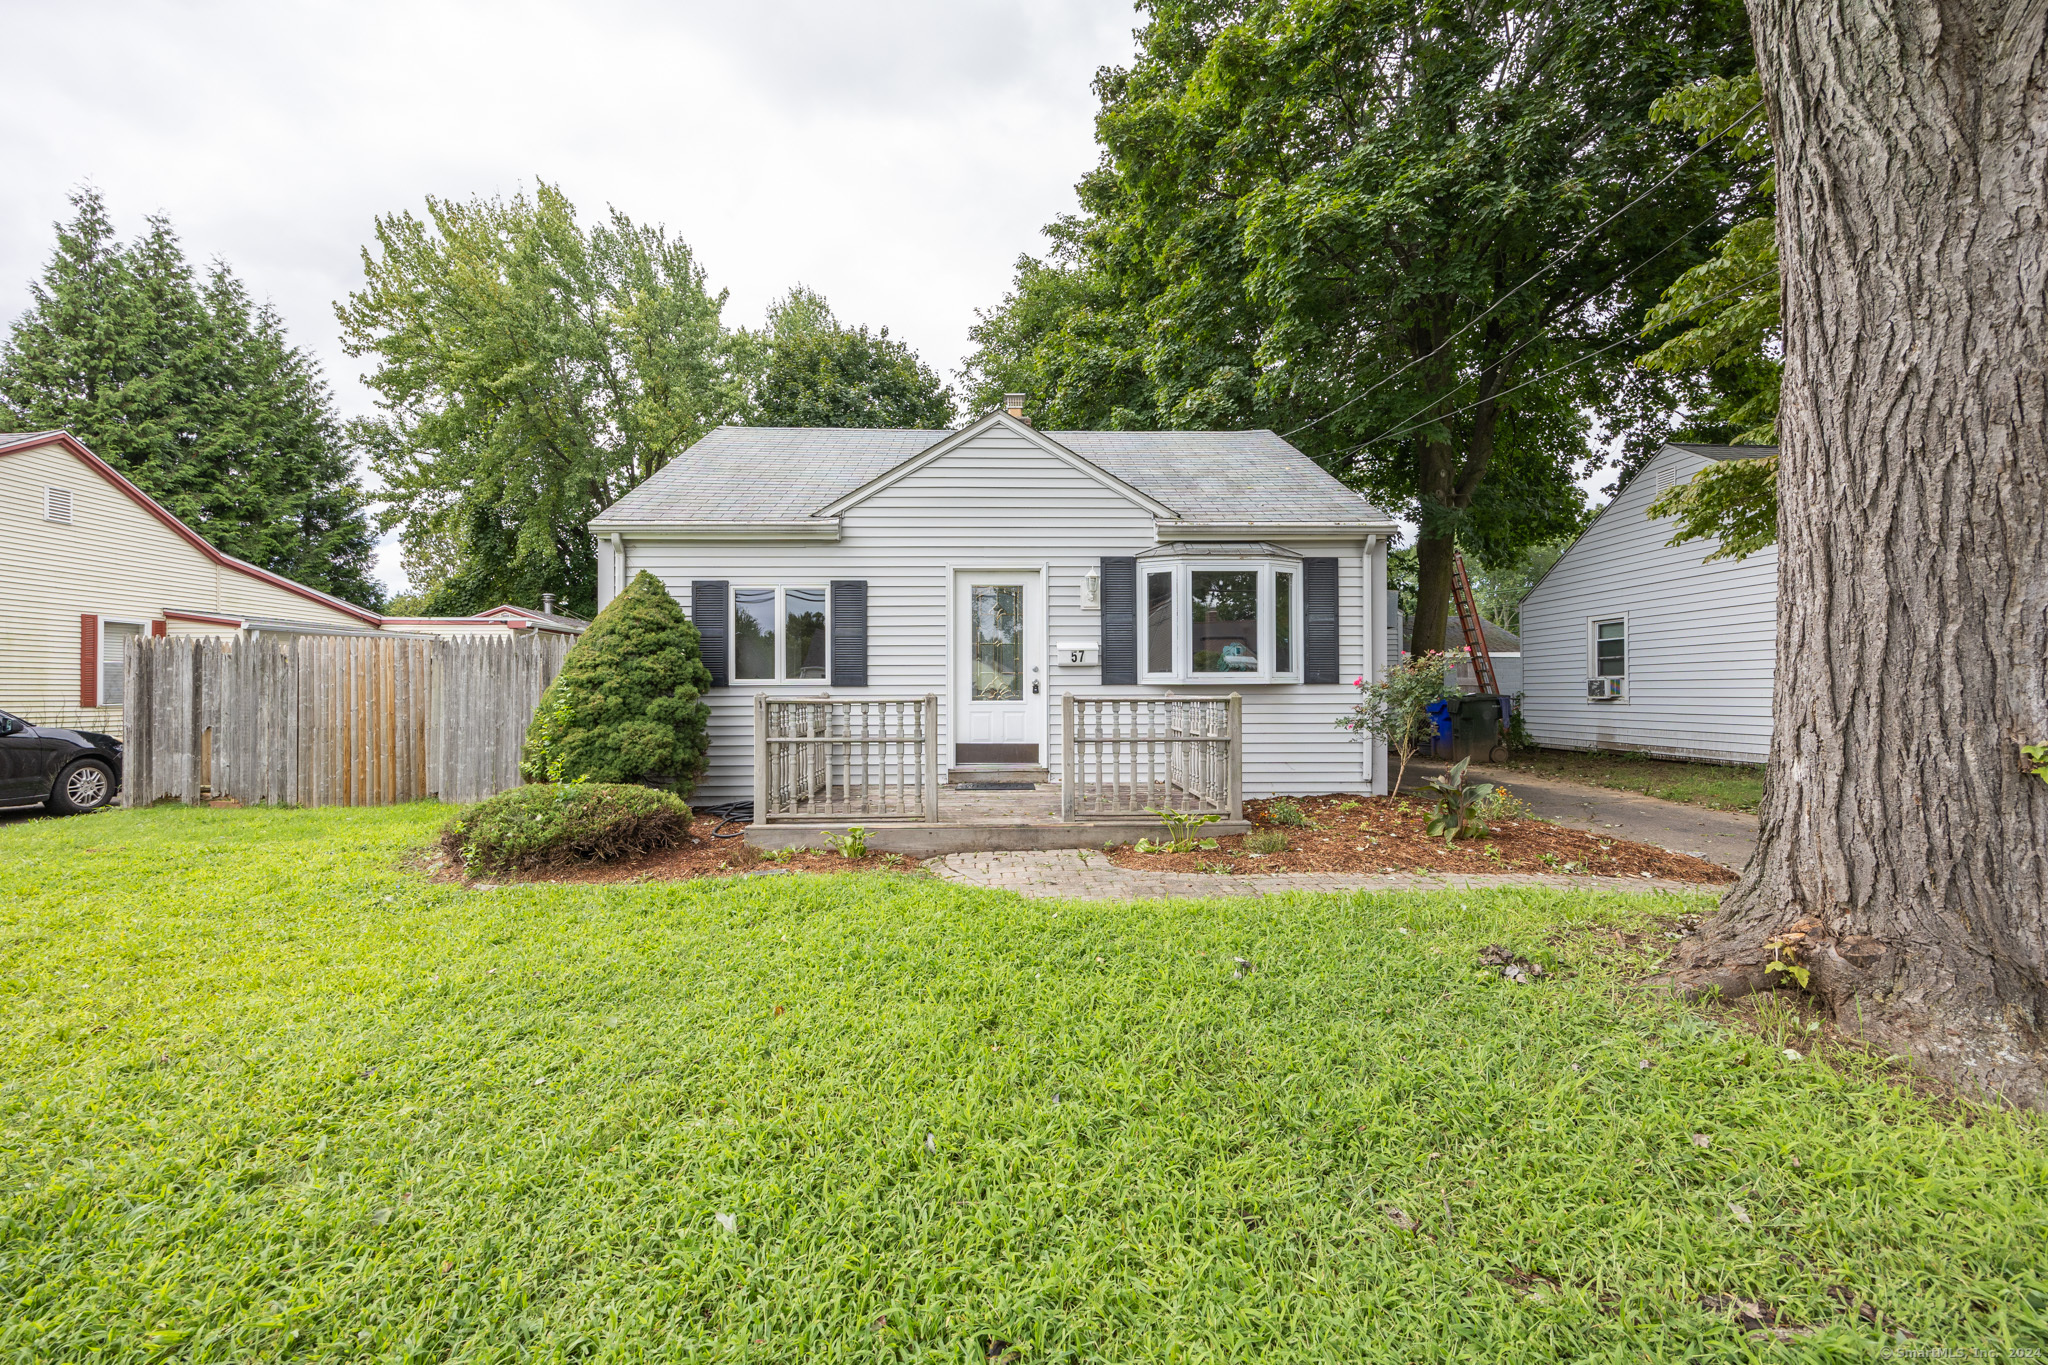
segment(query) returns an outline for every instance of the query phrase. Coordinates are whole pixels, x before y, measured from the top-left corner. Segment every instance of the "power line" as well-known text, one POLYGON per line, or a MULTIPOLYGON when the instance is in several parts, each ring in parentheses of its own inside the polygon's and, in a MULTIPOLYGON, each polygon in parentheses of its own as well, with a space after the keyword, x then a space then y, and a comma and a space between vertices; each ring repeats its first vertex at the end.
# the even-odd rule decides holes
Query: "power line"
MULTIPOLYGON (((1443 422, 1582 364, 1637 338, 1625 336, 1596 350, 1490 396, 1437 417, 1409 425, 1415 417, 1442 400, 1441 395, 1400 420, 1394 428, 1338 453, 1340 457, 1351 456, 1373 445, 1408 434, 1437 422, 1443 422)), ((1696 304, 1670 321, 1678 321, 1712 304, 1742 291, 1751 285, 1772 277, 1767 273, 1752 276, 1723 292, 1696 304)))
MULTIPOLYGON (((1743 122, 1763 104, 1760 99, 1684 157, 1660 178, 1588 231, 1562 256, 1555 257, 1517 284, 1426 355, 1416 358, 1341 404, 1283 434, 1286 440, 1338 414, 1419 364, 1434 358, 1466 332, 1484 320, 1521 290, 1572 256, 1596 234, 1642 201, 1716 141, 1743 122)), ((1698 225, 1656 253, 1661 254, 1696 230, 1698 225)), ((1654 260, 1654 256, 1631 267, 1631 272, 1654 260)), ((1628 278, 1626 274, 1612 283, 1617 284, 1628 278)))

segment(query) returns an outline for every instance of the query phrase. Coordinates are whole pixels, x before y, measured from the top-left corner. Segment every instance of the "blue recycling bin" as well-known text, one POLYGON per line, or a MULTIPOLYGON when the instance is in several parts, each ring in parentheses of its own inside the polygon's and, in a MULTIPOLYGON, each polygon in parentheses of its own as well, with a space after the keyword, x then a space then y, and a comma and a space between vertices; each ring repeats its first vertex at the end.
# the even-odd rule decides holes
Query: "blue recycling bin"
POLYGON ((1426 710, 1429 716, 1429 735, 1428 752, 1432 758, 1446 758, 1450 753, 1452 738, 1452 707, 1448 699, 1427 703, 1426 710))

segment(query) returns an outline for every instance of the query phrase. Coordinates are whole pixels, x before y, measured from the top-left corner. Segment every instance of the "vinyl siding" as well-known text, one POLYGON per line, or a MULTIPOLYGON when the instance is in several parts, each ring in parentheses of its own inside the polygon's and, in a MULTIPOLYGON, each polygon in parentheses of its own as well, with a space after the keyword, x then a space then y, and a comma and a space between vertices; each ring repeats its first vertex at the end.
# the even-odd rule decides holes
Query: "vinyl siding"
POLYGON ((1646 516, 1659 488, 1686 480, 1711 461, 1693 452, 1667 446, 1643 469, 1521 604, 1524 723, 1537 743, 1550 747, 1650 752, 1662 756, 1762 763, 1768 758, 1775 645, 1777 556, 1773 546, 1743 561, 1702 564, 1713 546, 1698 541, 1670 548, 1671 521, 1646 516), (1626 615, 1628 622, 1626 697, 1615 701, 1588 701, 1590 621, 1626 615))
MULTIPOLYGON (((300 621, 355 625, 361 622, 310 599, 214 563, 59 444, 49 444, 0 456, 0 578, 9 602, 0 619, 0 708, 40 723, 120 732, 120 707, 80 708, 80 615, 90 613, 106 619, 150 623, 167 608, 284 617, 300 621), (44 488, 62 487, 72 493, 73 513, 70 526, 44 520, 44 488)), ((220 628, 185 625, 212 634, 220 628)))
MULTIPOLYGON (((1082 578, 1104 555, 1133 554, 1156 544, 1153 516, 1107 486, 999 428, 882 490, 844 513, 839 542, 685 541, 623 535, 624 565, 611 564, 609 544, 599 543, 607 590, 645 569, 656 574, 687 611, 693 579, 726 579, 735 586, 824 585, 831 579, 865 578, 869 585, 869 687, 847 690, 845 696, 937 693, 940 697, 942 762, 952 755, 947 661, 950 567, 1045 568, 1047 598, 1046 657, 1035 661, 1044 669, 1048 768, 1059 766, 1059 694, 1218 694, 1228 686, 1101 688, 1098 668, 1055 666, 1050 647, 1059 640, 1100 639, 1100 614, 1081 605, 1082 578)), ((1348 681, 1378 662, 1364 658, 1366 569, 1363 534, 1353 540, 1285 542, 1290 549, 1339 559, 1341 686, 1241 684, 1246 742, 1246 796, 1360 790, 1366 746, 1334 729, 1355 696, 1348 681)), ((815 695, 818 682, 771 685, 740 682, 712 694, 711 766, 692 799, 703 804, 751 796, 753 695, 765 689, 815 695)))

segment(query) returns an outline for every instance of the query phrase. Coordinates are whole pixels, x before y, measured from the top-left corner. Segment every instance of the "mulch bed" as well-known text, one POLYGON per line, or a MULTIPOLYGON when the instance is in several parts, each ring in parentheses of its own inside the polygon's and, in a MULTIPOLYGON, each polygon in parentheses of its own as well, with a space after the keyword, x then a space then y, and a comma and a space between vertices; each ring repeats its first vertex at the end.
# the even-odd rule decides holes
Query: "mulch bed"
POLYGON ((917 870, 922 862, 913 856, 874 853, 852 860, 829 851, 793 850, 782 861, 738 838, 714 838, 718 820, 700 815, 693 819, 687 842, 667 850, 617 861, 540 870, 524 874, 488 875, 469 878, 445 861, 433 870, 444 879, 491 884, 530 883, 611 883, 754 875, 769 876, 790 872, 843 873, 917 870))
POLYGON ((1244 810, 1256 829, 1279 829, 1288 837, 1287 851, 1254 856, 1244 848, 1245 836, 1223 836, 1218 849, 1186 853, 1138 853, 1133 845, 1121 845, 1109 853, 1115 866, 1136 870, 1254 874, 1305 872, 1375 875, 1428 872, 1484 875, 1513 873, 1642 878, 1708 883, 1732 883, 1735 873, 1717 864, 1634 841, 1597 835, 1531 818, 1501 820, 1486 838, 1456 841, 1447 851, 1444 840, 1424 832, 1431 808, 1412 798, 1334 794, 1293 800, 1311 823, 1308 827, 1284 827, 1271 818, 1275 800, 1247 800, 1244 810))

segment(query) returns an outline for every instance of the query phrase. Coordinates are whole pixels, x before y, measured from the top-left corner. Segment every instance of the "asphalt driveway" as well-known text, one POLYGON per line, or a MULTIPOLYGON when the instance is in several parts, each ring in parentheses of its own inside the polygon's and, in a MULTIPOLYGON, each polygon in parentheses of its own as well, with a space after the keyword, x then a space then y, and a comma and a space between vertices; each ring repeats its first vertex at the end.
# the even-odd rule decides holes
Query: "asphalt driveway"
MULTIPOLYGON (((1739 871, 1746 865, 1758 842, 1758 827, 1755 815, 1707 809, 1637 794, 1474 765, 1467 768, 1468 778, 1505 785, 1539 817, 1593 833, 1613 835, 1706 859, 1739 871)), ((1447 764, 1419 761, 1408 765, 1403 790, 1415 796, 1420 783, 1445 771, 1447 764)))

